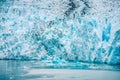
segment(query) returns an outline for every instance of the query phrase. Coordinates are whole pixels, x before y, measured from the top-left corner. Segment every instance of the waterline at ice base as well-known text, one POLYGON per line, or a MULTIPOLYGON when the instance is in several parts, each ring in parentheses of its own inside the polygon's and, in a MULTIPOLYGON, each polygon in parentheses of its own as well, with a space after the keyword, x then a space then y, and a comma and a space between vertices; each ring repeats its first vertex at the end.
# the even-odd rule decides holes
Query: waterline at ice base
POLYGON ((120 0, 0 0, 0 80, 74 80, 107 80, 105 79, 112 80, 120 80, 120 0), (95 73, 98 77, 90 76, 95 73))

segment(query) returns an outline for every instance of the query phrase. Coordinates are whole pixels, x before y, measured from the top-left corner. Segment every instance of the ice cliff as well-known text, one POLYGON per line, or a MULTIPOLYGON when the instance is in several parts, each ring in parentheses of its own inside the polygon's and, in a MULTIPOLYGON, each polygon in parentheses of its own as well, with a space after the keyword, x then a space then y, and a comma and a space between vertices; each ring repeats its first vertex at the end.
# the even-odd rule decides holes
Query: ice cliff
POLYGON ((116 64, 120 64, 120 1, 118 0, 0 0, 0 59, 16 59, 29 60, 33 59, 40 60, 46 60, 54 62, 52 63, 67 62, 76 62, 80 61, 85 62, 94 62, 99 63, 116 64))

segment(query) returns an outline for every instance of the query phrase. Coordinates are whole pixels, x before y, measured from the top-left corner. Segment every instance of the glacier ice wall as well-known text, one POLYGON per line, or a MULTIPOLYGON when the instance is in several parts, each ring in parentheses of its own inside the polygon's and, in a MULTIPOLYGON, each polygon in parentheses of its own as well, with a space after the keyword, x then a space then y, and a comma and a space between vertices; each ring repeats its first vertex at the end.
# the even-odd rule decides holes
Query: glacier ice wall
POLYGON ((90 62, 102 63, 113 64, 120 64, 120 1, 118 0, 0 0, 0 59, 12 59, 29 60, 33 59, 40 60, 46 60, 54 62, 52 63, 69 62, 79 62, 77 61, 90 62))

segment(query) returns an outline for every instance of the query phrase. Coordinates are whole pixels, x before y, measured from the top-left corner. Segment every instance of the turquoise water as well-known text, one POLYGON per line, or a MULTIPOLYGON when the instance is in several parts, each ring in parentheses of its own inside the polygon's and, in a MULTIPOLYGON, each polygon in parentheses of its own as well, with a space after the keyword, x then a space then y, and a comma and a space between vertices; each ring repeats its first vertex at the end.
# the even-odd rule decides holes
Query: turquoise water
POLYGON ((31 61, 24 61, 8 60, 0 60, 0 80, 74 80, 86 80, 87 77, 89 78, 87 80, 91 80, 91 78, 93 78, 92 80, 105 80, 109 78, 109 76, 113 77, 112 78, 108 80, 119 80, 120 76, 120 66, 118 65, 111 65, 99 64, 85 63, 81 62, 77 63, 58 64, 54 64, 50 62, 31 61), (103 79, 100 78, 104 77, 103 78, 103 79), (107 76, 108 78, 106 78, 107 76))

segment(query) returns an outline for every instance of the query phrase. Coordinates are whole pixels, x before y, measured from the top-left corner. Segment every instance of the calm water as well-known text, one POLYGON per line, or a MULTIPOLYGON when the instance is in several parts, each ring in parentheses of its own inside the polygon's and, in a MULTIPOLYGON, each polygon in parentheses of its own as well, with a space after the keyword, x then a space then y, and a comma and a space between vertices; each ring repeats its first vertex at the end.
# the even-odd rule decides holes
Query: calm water
POLYGON ((0 60, 0 80, 74 80, 72 79, 77 80, 119 80, 120 78, 120 67, 119 65, 115 66, 105 65, 101 64, 97 64, 81 63, 74 63, 54 64, 50 62, 46 62, 32 61, 24 61, 8 60, 0 60))

